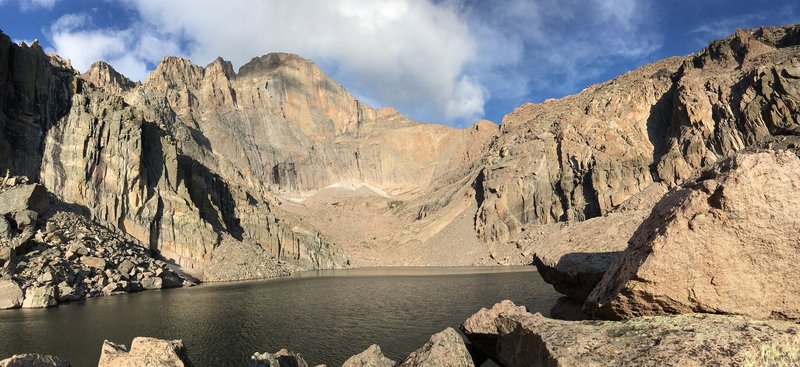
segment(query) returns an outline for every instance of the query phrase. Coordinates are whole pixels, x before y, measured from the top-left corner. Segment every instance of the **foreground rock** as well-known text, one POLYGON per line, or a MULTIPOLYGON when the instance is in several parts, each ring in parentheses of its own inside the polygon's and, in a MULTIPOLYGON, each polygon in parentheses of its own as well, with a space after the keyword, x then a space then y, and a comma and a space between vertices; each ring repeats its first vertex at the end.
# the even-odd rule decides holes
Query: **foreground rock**
POLYGON ((436 367, 440 366, 457 367, 474 367, 474 363, 461 336, 453 328, 448 328, 443 331, 432 336, 427 343, 417 350, 411 353, 404 361, 400 363, 399 367, 436 367))
POLYGON ((286 349, 282 349, 274 354, 266 353, 255 353, 251 358, 252 363, 250 367, 309 367, 308 363, 304 360, 300 354, 289 351, 286 349))
POLYGON ((105 341, 102 347, 100 359, 98 367, 189 367, 191 364, 186 355, 182 341, 178 340, 170 341, 144 337, 138 337, 133 340, 130 350, 126 349, 125 346, 105 341))
POLYGON ((373 344, 364 351, 347 359, 341 367, 395 367, 396 362, 384 356, 381 349, 378 345, 373 344))
POLYGON ((511 301, 505 300, 496 304, 490 309, 482 308, 476 313, 469 317, 460 327, 475 348, 486 355, 493 355, 498 332, 496 321, 500 314, 528 314, 526 306, 517 306, 511 301))
POLYGON ((608 321, 567 321, 548 319, 539 314, 513 314, 499 316, 496 321, 498 332, 496 350, 489 356, 505 366, 730 366, 797 365, 800 325, 781 321, 755 321, 743 316, 710 315, 698 314, 637 318, 622 322, 608 321))
POLYGON ((0 367, 70 367, 71 365, 66 361, 58 357, 49 355, 33 354, 22 354, 20 355, 15 355, 9 358, 0 361, 0 367))
POLYGON ((627 246, 627 241, 639 225, 647 216, 654 205, 667 191, 664 185, 656 183, 650 186, 624 203, 616 210, 603 216, 580 222, 571 223, 555 233, 534 240, 522 241, 526 251, 533 253, 533 262, 542 278, 559 292, 581 303, 586 300, 591 291, 602 278, 608 268, 627 246))
POLYGON ((800 274, 795 266, 800 262, 800 160, 793 151, 782 150, 739 154, 716 163, 685 184, 671 191, 657 205, 650 216, 637 230, 624 254, 610 268, 587 301, 587 309, 597 316, 613 319, 625 319, 638 316, 699 312, 749 315, 754 318, 800 320, 800 274))

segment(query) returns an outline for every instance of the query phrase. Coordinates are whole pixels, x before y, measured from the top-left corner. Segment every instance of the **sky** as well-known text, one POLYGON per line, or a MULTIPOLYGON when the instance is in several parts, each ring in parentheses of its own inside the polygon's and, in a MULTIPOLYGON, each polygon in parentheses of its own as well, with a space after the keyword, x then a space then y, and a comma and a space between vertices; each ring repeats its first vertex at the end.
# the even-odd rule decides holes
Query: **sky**
POLYGON ((312 60, 361 100, 375 107, 394 107, 417 121, 466 127, 482 117, 500 123, 503 116, 521 104, 566 96, 661 58, 698 52, 709 42, 732 33, 738 29, 800 22, 800 2, 785 0, 423 0, 93 0, 0 0, 0 29, 15 41, 29 43, 36 38, 44 48, 71 60, 74 67, 84 72, 93 62, 104 59, 129 78, 143 81, 164 56, 182 56, 203 67, 219 56, 231 61, 236 69, 254 57, 271 52, 291 52, 312 60))

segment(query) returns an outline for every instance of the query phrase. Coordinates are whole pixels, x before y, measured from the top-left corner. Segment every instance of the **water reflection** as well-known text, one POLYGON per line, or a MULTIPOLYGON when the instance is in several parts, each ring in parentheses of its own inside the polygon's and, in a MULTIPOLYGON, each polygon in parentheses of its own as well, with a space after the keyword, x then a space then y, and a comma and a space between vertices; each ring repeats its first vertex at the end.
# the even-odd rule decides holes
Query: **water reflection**
POLYGON ((501 299, 510 299, 535 311, 546 313, 559 296, 537 274, 527 268, 362 269, 308 273, 290 278, 266 281, 209 285, 194 288, 147 292, 94 299, 46 310, 17 310, 0 312, 0 359, 16 353, 31 352, 54 354, 67 358, 76 366, 96 366, 102 341, 106 339, 128 345, 134 336, 150 336, 168 339, 184 339, 190 357, 197 366, 246 366, 250 355, 257 351, 276 351, 283 347, 302 353, 311 364, 326 363, 330 366, 340 365, 346 358, 363 350, 371 343, 378 343, 388 357, 399 360, 423 344, 431 334, 450 326, 456 326, 480 307, 489 307, 501 299))

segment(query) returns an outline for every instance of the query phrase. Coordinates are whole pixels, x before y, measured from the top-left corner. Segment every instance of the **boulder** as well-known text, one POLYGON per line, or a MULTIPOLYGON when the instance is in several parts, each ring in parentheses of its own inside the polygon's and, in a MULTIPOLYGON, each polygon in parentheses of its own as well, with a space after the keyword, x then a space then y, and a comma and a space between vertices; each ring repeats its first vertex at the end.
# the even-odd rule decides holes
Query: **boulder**
POLYGON ((20 355, 15 355, 9 358, 0 361, 0 367, 71 367, 70 363, 56 356, 37 354, 22 354, 20 355))
POLYGON ((7 215, 17 211, 30 210, 40 213, 48 209, 50 204, 47 191, 42 185, 36 184, 29 184, 27 185, 18 185, 0 193, 0 215, 7 215))
POLYGON ((50 285, 46 286, 26 288, 25 297, 21 307, 25 308, 43 308, 55 306, 57 305, 57 301, 54 287, 50 285))
POLYGON ((628 248, 610 268, 587 300, 586 310, 600 318, 623 319, 646 315, 659 315, 697 312, 747 315, 755 318, 800 320, 800 274, 797 270, 800 257, 800 158, 792 150, 741 153, 717 162, 684 184, 670 191, 657 205, 631 238, 628 248))
POLYGON ((457 331, 452 328, 448 328, 434 335, 419 349, 411 353, 400 365, 402 367, 432 367, 436 366, 461 367, 474 367, 475 365, 465 344, 461 336, 457 331))
POLYGON ((542 278, 559 292, 579 302, 585 301, 592 290, 602 278, 608 268, 627 246, 627 242, 641 223, 648 215, 654 205, 668 191, 664 185, 656 183, 630 198, 616 210, 603 216, 579 222, 571 223, 560 230, 549 235, 523 245, 527 248, 526 252, 534 252, 533 262, 542 278))
POLYGON ((107 341, 102 346, 100 359, 98 367, 184 367, 191 366, 186 354, 183 344, 181 340, 175 340, 171 341, 145 337, 137 337, 133 341, 129 352, 124 346, 107 341))
POLYGON ((99 257, 89 256, 83 256, 80 260, 82 264, 86 265, 88 267, 100 270, 104 270, 106 266, 106 262, 105 259, 99 257))
POLYGON ((162 287, 162 282, 163 284, 162 278, 158 277, 149 277, 141 279, 141 283, 142 287, 145 289, 151 290, 156 289, 161 289, 162 287))
POLYGON ((124 261, 118 265, 117 270, 122 274, 126 276, 130 276, 131 270, 132 270, 137 266, 133 262, 129 260, 124 261))
POLYGON ((396 362, 384 356, 379 345, 373 344, 364 351, 347 359, 341 367, 395 367, 396 362))
POLYGON ((251 358, 251 367, 310 367, 300 354, 288 351, 287 349, 282 349, 274 354, 266 353, 255 353, 251 358))
POLYGON ((800 325, 783 321, 756 321, 740 316, 697 314, 635 318, 624 322, 610 321, 567 321, 548 319, 539 314, 516 314, 509 317, 502 315, 497 319, 498 338, 497 352, 491 357, 503 366, 729 366, 796 365, 800 362, 798 355, 800 325), (769 359, 777 364, 765 363, 769 359))
POLYGON ((508 299, 495 304, 491 309, 482 308, 476 313, 469 317, 460 327, 471 343, 477 350, 486 355, 494 355, 496 338, 498 333, 495 321, 500 314, 513 313, 528 313, 526 306, 518 306, 508 299))
POLYGON ((5 309, 19 308, 22 304, 24 299, 24 295, 22 290, 17 283, 11 280, 0 280, 0 310, 5 309))

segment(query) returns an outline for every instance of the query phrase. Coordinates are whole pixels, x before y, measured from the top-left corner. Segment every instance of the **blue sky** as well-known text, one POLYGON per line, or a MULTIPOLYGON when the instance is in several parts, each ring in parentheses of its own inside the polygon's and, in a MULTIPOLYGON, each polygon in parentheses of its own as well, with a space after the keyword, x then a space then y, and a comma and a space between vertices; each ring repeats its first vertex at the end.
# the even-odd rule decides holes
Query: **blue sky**
POLYGON ((669 56, 699 52, 709 41, 732 33, 735 29, 800 22, 800 5, 792 1, 650 0, 337 0, 230 0, 226 1, 186 0, 0 0, 0 29, 17 41, 39 40, 44 48, 71 59, 78 70, 84 71, 92 61, 103 59, 134 80, 143 80, 164 55, 180 55, 204 66, 218 56, 233 61, 235 69, 255 56, 274 51, 292 52, 313 60, 360 99, 375 106, 392 106, 416 120, 467 127, 480 117, 498 122, 520 104, 568 95, 642 65, 669 56))

